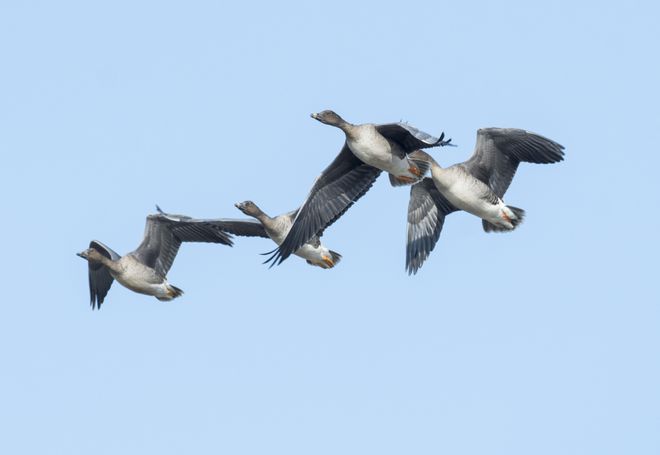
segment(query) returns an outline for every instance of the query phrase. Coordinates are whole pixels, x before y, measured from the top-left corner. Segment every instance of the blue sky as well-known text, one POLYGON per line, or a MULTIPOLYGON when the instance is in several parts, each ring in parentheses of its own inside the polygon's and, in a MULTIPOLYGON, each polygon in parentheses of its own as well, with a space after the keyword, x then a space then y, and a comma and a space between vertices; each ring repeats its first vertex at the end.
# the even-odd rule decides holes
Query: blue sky
POLYGON ((279 454, 607 454, 660 452, 660 314, 657 284, 658 185, 660 110, 659 8, 652 2, 492 2, 344 2, 259 4, 210 2, 29 2, 0 4, 0 147, 3 159, 0 187, 5 212, 0 331, 0 449, 1 453, 104 454, 184 453, 279 454), (294 258, 269 271, 258 254, 273 248, 266 239, 237 239, 235 247, 184 245, 168 277, 187 294, 166 304, 113 285, 101 312, 89 310, 86 264, 74 255, 95 238, 126 254, 140 242, 146 215, 159 203, 164 210, 199 217, 239 217, 233 203, 251 198, 272 215, 300 205, 315 178, 342 147, 342 134, 309 118, 309 113, 331 107, 351 122, 406 121, 435 135, 443 131, 460 147, 437 150, 432 154, 446 166, 471 155, 478 127, 524 127, 564 144, 567 161, 553 166, 522 165, 505 199, 528 212, 525 224, 509 235, 485 235, 478 219, 463 213, 449 216, 436 249, 417 277, 404 274, 407 189, 392 189, 384 178, 324 235, 324 242, 345 257, 332 271, 317 270, 294 258))

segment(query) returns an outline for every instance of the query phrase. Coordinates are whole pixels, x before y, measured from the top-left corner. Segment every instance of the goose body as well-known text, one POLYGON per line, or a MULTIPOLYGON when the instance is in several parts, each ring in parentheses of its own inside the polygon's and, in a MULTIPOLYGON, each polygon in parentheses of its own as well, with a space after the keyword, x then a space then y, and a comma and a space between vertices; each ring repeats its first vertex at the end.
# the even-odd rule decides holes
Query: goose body
POLYGON ((525 213, 522 209, 504 204, 503 197, 511 182, 520 163, 525 162, 545 164, 563 161, 563 146, 545 137, 521 129, 505 128, 485 128, 478 131, 475 150, 471 158, 464 162, 443 169, 430 155, 422 152, 412 159, 424 161, 431 164, 431 178, 425 178, 412 186, 408 210, 408 238, 406 250, 406 267, 410 275, 416 273, 434 248, 439 238, 446 215, 462 209, 482 219, 483 230, 502 232, 514 230, 523 220, 525 213))
POLYGON ((176 297, 176 293, 165 277, 156 272, 154 269, 143 264, 137 259, 129 254, 119 259, 116 268, 109 268, 109 272, 112 277, 125 287, 137 293, 153 296, 160 300, 171 300, 176 297))
POLYGON ((92 308, 100 308, 114 280, 118 281, 123 286, 137 293, 153 296, 162 301, 171 300, 183 294, 182 290, 170 284, 165 276, 171 267, 182 242, 196 242, 217 243, 232 246, 231 236, 225 229, 223 220, 202 220, 180 215, 167 214, 158 209, 159 213, 147 216, 144 237, 137 249, 125 256, 121 256, 104 244, 96 240, 91 241, 89 247, 77 255, 87 260, 90 295, 90 304, 92 308))
POLYGON ((414 164, 409 161, 405 150, 396 142, 388 139, 379 132, 374 124, 350 125, 346 131, 346 143, 352 153, 359 159, 365 163, 388 173, 393 176, 395 180, 413 182, 419 180, 422 171, 414 164))
POLYGON ((465 211, 496 225, 500 225, 508 230, 514 227, 502 214, 506 213, 504 201, 494 193, 486 184, 475 178, 460 165, 456 165, 446 168, 442 168, 434 163, 431 168, 432 179, 436 187, 451 204, 458 209, 465 211))
MULTIPOLYGON (((308 264, 320 267, 325 269, 334 267, 339 262, 341 255, 328 249, 326 246, 321 243, 320 239, 313 239, 306 243, 293 253, 295 255, 304 259, 308 264)), ((279 246, 285 239, 293 223, 293 218, 286 215, 281 215, 274 219, 276 226, 274 229, 267 229, 270 238, 279 246)))
MULTIPOLYGON (((265 234, 279 246, 285 239, 293 224, 297 211, 286 213, 272 218, 263 212, 253 201, 247 201, 235 204, 235 206, 244 213, 257 219, 262 224, 265 234)), ((294 252, 295 255, 305 259, 308 264, 320 267, 326 269, 334 267, 341 259, 341 255, 329 249, 322 244, 319 237, 315 237, 303 245, 294 252)), ((240 235, 242 234, 237 231, 230 230, 230 232, 240 235)))

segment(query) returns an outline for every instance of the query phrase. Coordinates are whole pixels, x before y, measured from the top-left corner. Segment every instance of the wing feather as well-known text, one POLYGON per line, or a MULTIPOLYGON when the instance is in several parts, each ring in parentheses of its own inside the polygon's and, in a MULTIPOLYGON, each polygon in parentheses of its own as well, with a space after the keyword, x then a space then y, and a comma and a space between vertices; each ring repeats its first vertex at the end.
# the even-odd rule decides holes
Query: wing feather
POLYGON ((432 179, 425 178, 411 187, 410 199, 408 209, 408 222, 406 256, 406 268, 409 274, 416 274, 430 254, 438 241, 444 222, 445 216, 457 210, 450 202, 445 199, 437 189, 432 179))
POLYGON ((187 216, 159 213, 148 216, 143 240, 139 247, 131 254, 144 264, 154 269, 160 274, 165 276, 171 267, 182 242, 194 242, 217 243, 232 246, 231 235, 225 231, 220 220, 206 219, 195 219, 187 216))
MULTIPOLYGON (((99 263, 88 261, 88 276, 90 295, 90 304, 93 309, 100 309, 101 306, 114 280, 106 266, 99 263)), ((107 246, 96 240, 90 242, 89 248, 93 248, 106 257, 114 261, 120 259, 120 255, 107 246)))
POLYGON ((240 236, 269 238, 263 225, 258 220, 250 219, 220 219, 216 221, 217 225, 222 229, 232 234, 240 236))
POLYGON ((562 145, 540 135, 520 129, 508 128, 484 128, 478 130, 475 150, 470 159, 461 164, 473 176, 489 186, 501 199, 509 186, 520 162, 541 163, 539 164, 555 163, 563 160, 564 154, 562 145))
POLYGON ((345 143, 343 148, 335 159, 321 174, 316 180, 306 200, 300 208, 286 237, 265 263, 272 262, 272 266, 282 262, 315 236, 321 236, 324 230, 337 220, 359 199, 370 189, 381 171, 359 160, 350 150, 345 143))
POLYGON ((431 135, 403 122, 395 123, 375 125, 376 128, 381 135, 400 144, 403 150, 407 153, 420 149, 448 145, 451 140, 443 141, 444 137, 444 133, 438 138, 431 135))

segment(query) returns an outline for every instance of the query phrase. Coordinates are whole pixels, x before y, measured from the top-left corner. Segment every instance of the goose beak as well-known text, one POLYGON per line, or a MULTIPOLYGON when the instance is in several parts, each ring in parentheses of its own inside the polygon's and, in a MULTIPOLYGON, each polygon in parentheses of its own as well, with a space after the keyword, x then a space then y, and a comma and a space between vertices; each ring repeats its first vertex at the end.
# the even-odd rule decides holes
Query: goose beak
POLYGON ((76 255, 84 259, 86 259, 84 255, 82 254, 84 253, 76 253, 76 255))
POLYGON ((310 114, 310 117, 314 119, 317 119, 318 121, 318 115, 317 113, 314 113, 310 114))

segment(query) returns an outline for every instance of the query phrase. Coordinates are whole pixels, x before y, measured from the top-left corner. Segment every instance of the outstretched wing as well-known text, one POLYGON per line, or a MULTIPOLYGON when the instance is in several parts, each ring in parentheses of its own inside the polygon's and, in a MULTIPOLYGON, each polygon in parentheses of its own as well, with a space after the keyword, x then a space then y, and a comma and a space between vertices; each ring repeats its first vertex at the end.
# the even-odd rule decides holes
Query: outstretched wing
POLYGON ((408 209, 408 222, 406 256, 406 268, 409 274, 415 274, 423 264, 437 243, 444 223, 445 216, 457 210, 437 189, 432 179, 425 178, 411 187, 410 199, 408 209))
POLYGON ((283 241, 266 262, 272 262, 271 266, 282 262, 316 235, 321 235, 323 231, 339 218, 360 198, 367 192, 382 171, 361 161, 351 151, 346 143, 343 148, 335 159, 321 174, 316 180, 307 198, 299 210, 291 228, 283 241))
POLYGON ((378 132, 383 136, 400 144, 403 150, 407 153, 420 149, 441 146, 449 145, 451 139, 444 141, 444 133, 438 138, 417 129, 405 123, 400 122, 387 124, 374 125, 378 132))
POLYGON ((167 214, 162 213, 149 215, 147 219, 143 241, 137 249, 131 254, 144 264, 154 269, 164 277, 171 267, 182 242, 196 242, 217 243, 232 246, 231 236, 222 227, 218 220, 206 219, 194 219, 188 216, 167 214))
POLYGON ((263 225, 258 220, 250 219, 219 219, 214 221, 219 228, 232 234, 240 236, 269 238, 263 225))
POLYGON ((484 128, 478 130, 475 150, 470 159, 461 164, 471 175, 488 185, 501 199, 508 188, 520 162, 525 162, 546 164, 562 161, 564 154, 562 145, 540 135, 520 129, 506 128, 484 128))
MULTIPOLYGON (((109 271, 105 266, 97 262, 88 261, 88 274, 90 294, 90 304, 93 309, 100 308, 114 280, 109 271)), ((106 257, 114 261, 120 259, 120 255, 99 241, 94 240, 90 242, 89 248, 93 248, 106 257)))

